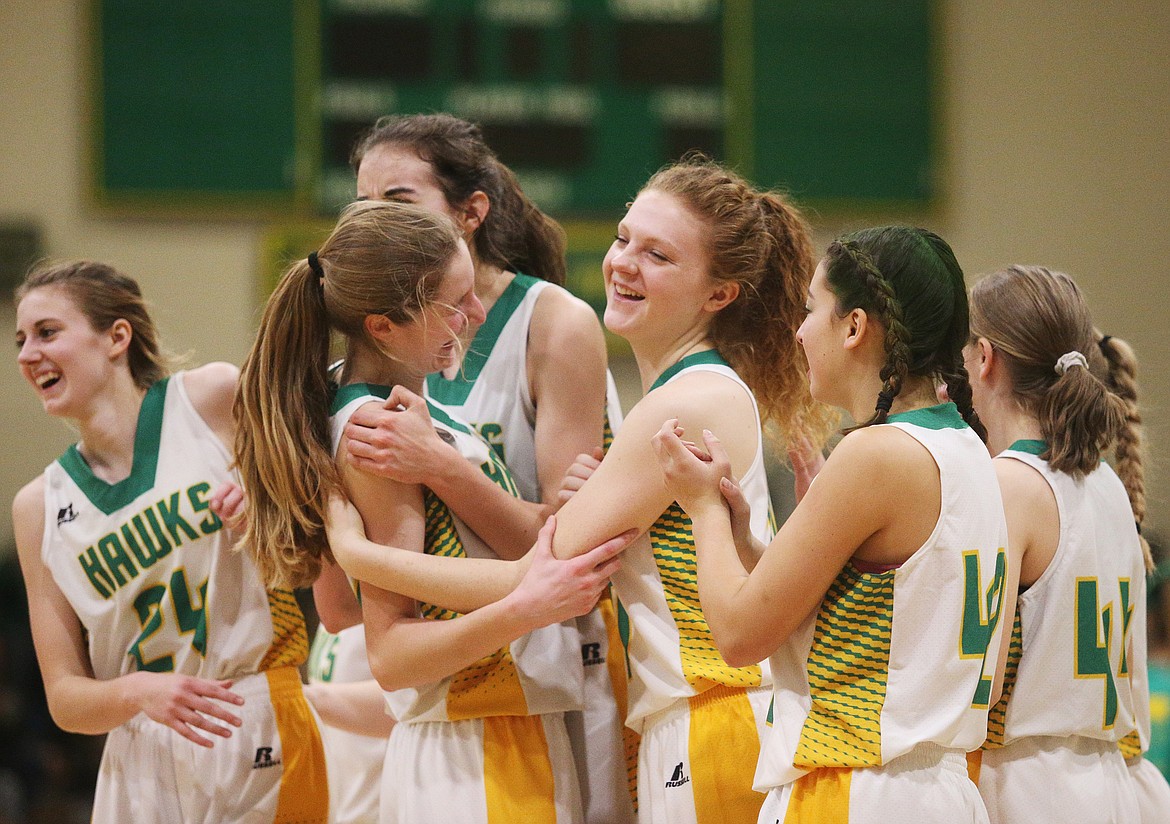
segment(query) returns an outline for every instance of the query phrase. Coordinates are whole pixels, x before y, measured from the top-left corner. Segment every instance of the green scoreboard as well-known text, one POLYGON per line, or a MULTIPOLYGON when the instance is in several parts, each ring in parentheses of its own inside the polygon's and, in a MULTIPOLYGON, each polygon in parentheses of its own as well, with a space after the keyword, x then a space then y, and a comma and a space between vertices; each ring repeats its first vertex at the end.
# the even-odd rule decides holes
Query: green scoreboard
POLYGON ((935 9, 931 0, 361 0, 206 0, 190 4, 152 0, 93 0, 91 187, 98 205, 127 209, 229 210, 329 216, 354 195, 348 156, 356 137, 383 114, 443 111, 480 123, 489 142, 541 207, 561 218, 613 217, 656 167, 696 149, 731 163, 760 185, 783 187, 800 201, 824 209, 927 205, 936 194, 935 9))

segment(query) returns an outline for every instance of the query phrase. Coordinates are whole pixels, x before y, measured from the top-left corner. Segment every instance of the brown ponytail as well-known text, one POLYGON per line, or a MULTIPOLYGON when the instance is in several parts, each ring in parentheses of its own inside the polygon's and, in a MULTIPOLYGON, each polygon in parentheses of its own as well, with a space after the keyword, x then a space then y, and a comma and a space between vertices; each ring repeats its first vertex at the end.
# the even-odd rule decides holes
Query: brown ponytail
POLYGON ((271 585, 306 586, 318 576, 322 557, 331 557, 323 528, 329 494, 341 487, 332 452, 329 423, 330 389, 327 379, 331 331, 336 331, 349 343, 365 338, 364 319, 378 313, 400 323, 414 319, 431 300, 460 242, 454 226, 443 216, 406 204, 366 202, 351 205, 316 254, 313 266, 308 259, 297 261, 286 272, 267 303, 253 347, 244 363, 233 410, 238 421, 235 448, 236 463, 249 498, 248 528, 240 544, 253 554, 263 578, 271 585))
MULTIPOLYGON (((1094 470, 1112 444, 1117 450, 1119 476, 1127 490, 1139 529, 1145 510, 1140 421, 1137 405, 1136 362, 1127 344, 1112 338, 1101 344, 1082 293, 1068 275, 1037 266, 1014 265, 981 279, 972 290, 972 336, 986 338, 1002 357, 1010 375, 1014 395, 1037 420, 1048 449, 1042 456, 1053 469, 1081 478, 1094 470)), ((1150 565, 1148 545, 1143 541, 1143 550, 1150 565)))

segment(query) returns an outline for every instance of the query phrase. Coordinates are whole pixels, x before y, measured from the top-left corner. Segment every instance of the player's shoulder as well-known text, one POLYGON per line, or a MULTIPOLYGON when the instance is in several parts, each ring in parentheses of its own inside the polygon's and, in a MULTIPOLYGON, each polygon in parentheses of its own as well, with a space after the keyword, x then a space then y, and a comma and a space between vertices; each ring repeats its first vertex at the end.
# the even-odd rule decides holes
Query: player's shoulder
POLYGON ((239 369, 233 364, 222 362, 212 362, 183 372, 178 375, 193 408, 214 430, 229 429, 232 418, 232 409, 239 378, 239 369))
POLYGON ((892 478, 905 477, 905 473, 929 469, 937 476, 937 467, 929 450, 920 441, 897 426, 865 426, 847 434, 835 447, 829 458, 835 468, 846 463, 854 474, 871 474, 876 477, 892 478))
POLYGON ((1035 504, 1046 503, 1054 497, 1051 486, 1038 468, 1013 456, 1001 454, 992 461, 1004 499, 1035 504))
POLYGON ((45 477, 42 473, 30 481, 19 490, 14 498, 12 507, 13 527, 18 549, 22 552, 32 548, 34 544, 39 546, 39 537, 43 534, 45 505, 45 477))
POLYGON ((540 292, 536 299, 530 324, 530 335, 539 332, 549 335, 601 337, 601 326, 596 314, 590 305, 563 288, 552 285, 540 292))

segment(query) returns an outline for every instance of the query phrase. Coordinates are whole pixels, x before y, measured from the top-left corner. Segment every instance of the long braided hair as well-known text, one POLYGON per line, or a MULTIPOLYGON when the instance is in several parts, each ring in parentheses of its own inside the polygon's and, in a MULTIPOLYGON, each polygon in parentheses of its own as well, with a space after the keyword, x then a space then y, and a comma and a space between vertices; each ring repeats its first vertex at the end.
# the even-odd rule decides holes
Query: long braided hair
POLYGON ((905 226, 888 226, 861 230, 834 240, 826 252, 825 265, 828 284, 836 299, 838 314, 843 315, 858 307, 877 318, 885 329, 884 346, 887 358, 880 372, 882 387, 878 395, 873 416, 852 429, 886 422, 891 406, 909 376, 928 377, 947 384, 948 393, 966 422, 985 440, 986 433, 973 408, 969 379, 963 363, 962 350, 969 336, 967 295, 962 270, 948 244, 936 234, 924 229, 905 226))

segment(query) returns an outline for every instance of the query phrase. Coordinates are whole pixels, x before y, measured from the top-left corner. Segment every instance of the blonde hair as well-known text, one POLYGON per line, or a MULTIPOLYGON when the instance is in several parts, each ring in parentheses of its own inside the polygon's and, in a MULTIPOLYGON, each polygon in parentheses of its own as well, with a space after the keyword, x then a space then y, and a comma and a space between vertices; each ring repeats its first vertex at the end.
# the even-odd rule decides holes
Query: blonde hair
POLYGON ((331 558, 324 530, 325 512, 328 496, 342 486, 331 450, 329 407, 332 393, 327 374, 332 330, 350 342, 367 338, 363 323, 368 315, 383 315, 396 323, 411 322, 430 304, 461 242, 453 224, 445 217, 409 204, 365 202, 349 206, 312 261, 304 259, 291 264, 267 303, 253 347, 244 363, 233 409, 238 422, 235 446, 236 463, 249 498, 248 526, 240 544, 254 555, 261 574, 269 585, 306 586, 318 576, 322 557, 331 558))
POLYGON ((837 420, 828 408, 812 399, 808 388, 805 358, 794 334, 804 316, 805 298, 815 265, 809 227, 798 209, 777 192, 756 190, 736 173, 700 155, 694 153, 654 174, 642 189, 672 195, 709 226, 712 279, 739 283, 739 296, 715 316, 708 334, 715 346, 751 388, 756 397, 763 421, 777 424, 789 445, 806 438, 821 446, 837 420))

